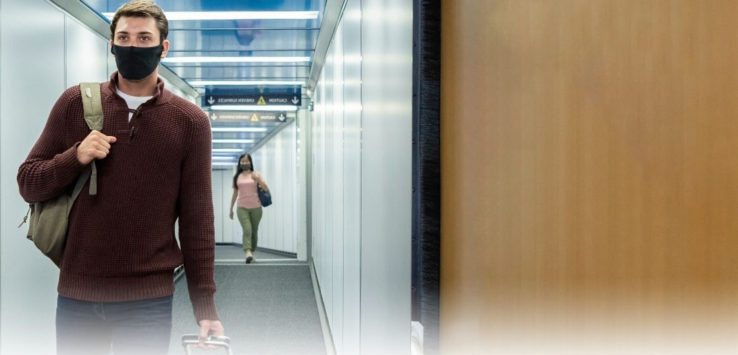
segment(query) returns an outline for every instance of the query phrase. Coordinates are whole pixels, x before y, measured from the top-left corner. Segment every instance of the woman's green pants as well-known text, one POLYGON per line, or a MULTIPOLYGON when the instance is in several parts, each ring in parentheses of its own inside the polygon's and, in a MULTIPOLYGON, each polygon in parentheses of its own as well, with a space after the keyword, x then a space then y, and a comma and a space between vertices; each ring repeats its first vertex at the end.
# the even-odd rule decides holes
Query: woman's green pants
POLYGON ((244 252, 249 250, 253 251, 257 248, 258 234, 258 229, 259 223, 262 217, 262 207, 251 209, 241 207, 237 207, 237 216, 242 228, 243 248, 244 252))

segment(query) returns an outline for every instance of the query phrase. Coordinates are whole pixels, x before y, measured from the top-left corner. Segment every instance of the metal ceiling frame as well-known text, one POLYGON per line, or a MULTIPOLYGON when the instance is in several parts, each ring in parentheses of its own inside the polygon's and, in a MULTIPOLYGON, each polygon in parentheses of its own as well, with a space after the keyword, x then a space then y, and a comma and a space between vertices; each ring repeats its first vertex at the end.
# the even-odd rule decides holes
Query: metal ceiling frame
POLYGON ((190 52, 211 53, 241 52, 245 51, 254 52, 314 52, 314 49, 293 49, 286 48, 282 49, 249 49, 245 50, 241 49, 236 49, 214 50, 192 49, 169 50, 168 53, 186 53, 190 52))
POLYGON ((316 85, 325 62, 326 55, 347 3, 347 0, 326 0, 326 6, 324 10, 321 26, 317 41, 310 73, 310 77, 305 85, 310 97, 312 97, 312 92, 316 85))
POLYGON ((169 30, 170 32, 175 31, 221 31, 246 30, 272 31, 318 31, 321 29, 312 27, 308 28, 301 28, 297 27, 289 28, 270 28, 248 27, 221 27, 219 28, 170 28, 169 30))

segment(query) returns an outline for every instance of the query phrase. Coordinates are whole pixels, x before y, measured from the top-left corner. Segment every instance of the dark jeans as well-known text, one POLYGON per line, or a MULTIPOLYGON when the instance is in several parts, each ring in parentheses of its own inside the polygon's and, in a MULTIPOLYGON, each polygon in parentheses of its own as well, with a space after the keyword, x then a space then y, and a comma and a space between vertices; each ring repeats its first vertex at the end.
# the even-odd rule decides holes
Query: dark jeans
POLYGON ((86 302, 59 296, 57 304, 56 321, 57 355, 107 355, 111 353, 118 355, 167 355, 169 346, 172 323, 172 296, 128 302, 86 302))

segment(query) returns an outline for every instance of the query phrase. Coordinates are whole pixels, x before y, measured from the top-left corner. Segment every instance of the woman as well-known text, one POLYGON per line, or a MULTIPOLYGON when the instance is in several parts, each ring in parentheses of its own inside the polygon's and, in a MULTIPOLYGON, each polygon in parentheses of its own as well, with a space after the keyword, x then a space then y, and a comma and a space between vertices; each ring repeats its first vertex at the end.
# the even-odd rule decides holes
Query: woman
POLYGON ((239 157, 239 164, 233 179, 233 194, 230 209, 229 217, 233 220, 233 206, 238 199, 237 215, 243 231, 243 247, 246 257, 246 263, 250 263, 254 261, 253 252, 257 247, 258 233, 258 227, 262 214, 262 208, 261 203, 258 197, 257 184, 265 191, 270 191, 263 178, 258 172, 254 171, 253 161, 249 154, 244 154, 239 157))

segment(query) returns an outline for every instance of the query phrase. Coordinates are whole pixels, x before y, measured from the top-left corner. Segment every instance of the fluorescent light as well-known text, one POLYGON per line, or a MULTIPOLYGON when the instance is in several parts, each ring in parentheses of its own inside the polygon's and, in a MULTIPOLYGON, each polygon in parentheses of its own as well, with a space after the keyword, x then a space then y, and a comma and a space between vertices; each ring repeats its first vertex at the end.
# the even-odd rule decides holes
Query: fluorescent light
POLYGON ((267 86, 271 85, 280 86, 292 86, 303 85, 306 83, 303 81, 286 81, 272 80, 268 81, 246 80, 224 80, 220 81, 212 80, 209 81, 205 80, 201 80, 197 81, 188 81, 189 84, 194 87, 211 86, 246 86, 250 85, 261 86, 267 86))
POLYGON ((246 143, 244 144, 254 143, 254 140, 252 139, 215 139, 211 142, 214 143, 246 143))
POLYGON ((212 162, 212 166, 233 166, 234 164, 232 162, 228 163, 224 162, 212 162))
POLYGON ((289 111, 296 111, 300 108, 298 106, 290 105, 226 105, 217 105, 213 106, 209 106, 211 110, 220 111, 254 111, 258 112, 289 111))
POLYGON ((281 57, 262 57, 240 56, 221 57, 215 56, 194 56, 190 57, 184 56, 172 57, 163 58, 161 61, 165 63, 303 63, 310 62, 310 57, 297 57, 293 56, 281 57))
POLYGON ((242 153, 243 151, 242 149, 230 148, 220 148, 216 149, 212 149, 212 152, 215 153, 242 153))
POLYGON ((253 127, 216 127, 211 129, 213 133, 214 132, 252 132, 256 133, 263 132, 267 132, 268 130, 267 128, 253 127))
POLYGON ((235 162, 235 157, 231 156, 225 156, 227 157, 219 156, 213 156, 212 159, 215 160, 226 160, 235 162))
MULTIPOLYGON (((317 19, 319 15, 319 11, 204 11, 200 12, 196 11, 181 12, 173 11, 164 13, 168 21, 206 20, 310 20, 317 19)), ((102 14, 111 20, 114 15, 114 13, 108 12, 102 14)))

